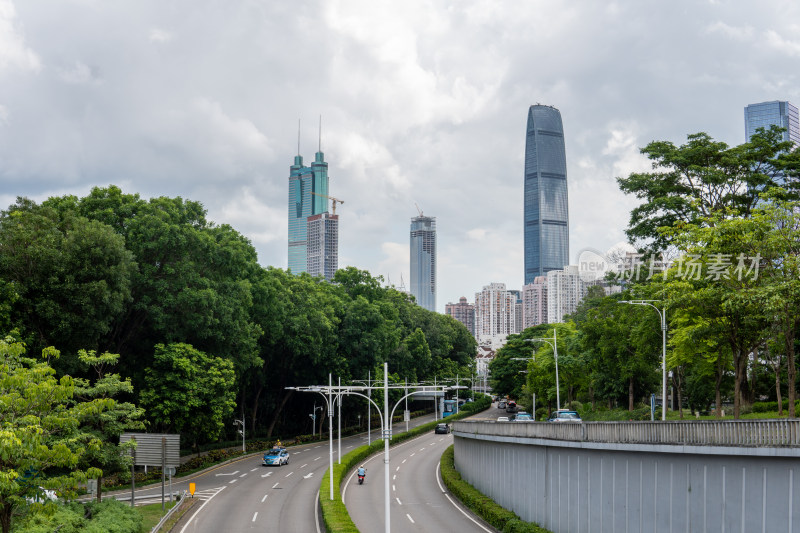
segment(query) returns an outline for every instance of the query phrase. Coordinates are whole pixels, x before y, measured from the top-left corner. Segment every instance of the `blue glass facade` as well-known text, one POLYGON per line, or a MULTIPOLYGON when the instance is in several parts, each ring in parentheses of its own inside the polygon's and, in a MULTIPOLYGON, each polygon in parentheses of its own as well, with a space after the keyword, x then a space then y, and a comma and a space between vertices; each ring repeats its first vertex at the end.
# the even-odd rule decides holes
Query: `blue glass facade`
POLYGON ((294 157, 294 163, 290 168, 288 195, 288 267, 292 273, 298 274, 307 271, 308 255, 308 218, 314 215, 327 212, 327 198, 313 194, 328 195, 328 163, 324 161, 324 154, 320 151, 315 154, 315 160, 310 167, 304 167, 302 156, 298 155, 294 157))
POLYGON ((745 127, 746 141, 749 141, 752 136, 760 126, 767 130, 772 125, 776 125, 786 129, 783 139, 791 141, 796 145, 800 145, 800 117, 798 114, 798 108, 787 101, 773 101, 747 105, 744 110, 745 120, 745 127))
POLYGON ((525 285, 532 283, 537 276, 546 275, 547 271, 563 269, 568 263, 569 243, 567 178, 565 148, 562 120, 558 108, 542 105, 534 105, 529 108, 527 124, 524 187, 524 241, 525 285))
POLYGON ((436 311, 436 226, 435 217, 428 217, 422 216, 412 218, 410 229, 410 291, 417 304, 426 309, 432 311, 436 311))

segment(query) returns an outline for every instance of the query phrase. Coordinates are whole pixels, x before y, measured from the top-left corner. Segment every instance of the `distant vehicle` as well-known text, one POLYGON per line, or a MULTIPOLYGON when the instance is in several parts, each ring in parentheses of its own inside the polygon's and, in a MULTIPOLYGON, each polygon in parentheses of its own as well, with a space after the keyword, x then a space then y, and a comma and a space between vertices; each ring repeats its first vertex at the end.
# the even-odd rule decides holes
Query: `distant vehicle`
POLYGON ((564 409, 553 412, 549 417, 548 421, 553 422, 581 422, 582 420, 577 411, 563 410, 564 409))
POLYGON ((442 415, 443 417, 451 415, 458 412, 458 407, 456 404, 456 400, 444 400, 443 405, 443 410, 442 415))
POLYGON ((509 422, 509 417, 505 416, 501 416, 497 418, 497 422, 509 422))
POLYGON ((288 451, 284 448, 273 448, 264 454, 262 465, 265 466, 269 466, 278 465, 276 466, 288 465, 289 461, 289 455, 288 451))
POLYGON ((524 412, 520 412, 515 415, 514 421, 533 421, 533 418, 531 414, 524 412))
POLYGON ((512 414, 517 412, 518 410, 516 402, 510 400, 507 404, 506 408, 506 412, 512 414))
POLYGON ((449 425, 445 423, 440 423, 436 425, 435 430, 435 434, 448 434, 450 431, 449 425))
POLYGON ((506 402, 502 400, 498 403, 497 407, 500 409, 506 409, 507 404, 506 403, 506 402))

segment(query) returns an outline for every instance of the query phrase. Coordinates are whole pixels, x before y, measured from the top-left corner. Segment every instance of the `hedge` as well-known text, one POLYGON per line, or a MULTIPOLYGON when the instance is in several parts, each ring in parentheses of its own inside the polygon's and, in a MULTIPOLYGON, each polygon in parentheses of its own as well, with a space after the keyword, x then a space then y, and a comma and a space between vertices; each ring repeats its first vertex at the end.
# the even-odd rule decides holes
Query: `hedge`
MULTIPOLYGON (((328 533, 359 533, 341 499, 340 484, 350 470, 363 463, 366 458, 385 449, 383 440, 378 440, 369 445, 361 446, 343 456, 341 464, 335 463, 333 469, 334 500, 329 500, 330 484, 330 469, 326 470, 321 480, 320 489, 320 504, 324 523, 328 533)), ((473 402, 468 402, 461 406, 460 413, 447 417, 447 421, 460 419, 486 409, 491 405, 491 399, 488 395, 473 402)), ((393 435, 390 445, 395 445, 430 431, 441 421, 436 420, 421 425, 408 431, 393 435)))
MULTIPOLYGON (((778 412, 778 401, 771 401, 769 402, 757 402, 753 403, 752 408, 752 413, 778 412)), ((782 400, 784 412, 788 412, 789 403, 788 400, 782 400)), ((800 399, 795 404, 795 412, 800 414, 800 399)))
POLYGON ((463 480, 459 472, 455 469, 454 460, 454 448, 451 444, 443 453, 440 464, 441 476, 449 491, 465 505, 491 525, 504 533, 551 533, 550 531, 534 523, 522 521, 515 513, 502 507, 490 498, 482 494, 470 484, 463 480))

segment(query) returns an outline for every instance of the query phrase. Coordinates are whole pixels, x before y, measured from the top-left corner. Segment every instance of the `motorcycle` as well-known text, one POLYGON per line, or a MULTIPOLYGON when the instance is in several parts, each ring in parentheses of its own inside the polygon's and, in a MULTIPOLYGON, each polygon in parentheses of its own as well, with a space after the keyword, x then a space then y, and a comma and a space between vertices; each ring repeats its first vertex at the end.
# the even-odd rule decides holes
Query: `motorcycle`
POLYGON ((365 474, 358 474, 358 483, 359 485, 363 484, 365 476, 365 474))

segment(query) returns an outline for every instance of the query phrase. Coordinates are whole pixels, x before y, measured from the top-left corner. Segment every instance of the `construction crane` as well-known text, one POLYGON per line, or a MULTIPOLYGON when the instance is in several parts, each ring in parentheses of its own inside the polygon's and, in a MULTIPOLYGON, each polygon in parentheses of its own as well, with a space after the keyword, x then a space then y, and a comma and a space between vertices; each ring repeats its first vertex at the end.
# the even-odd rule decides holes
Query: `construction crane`
POLYGON ((345 202, 344 201, 337 198, 322 194, 317 193, 312 191, 312 194, 329 199, 330 201, 331 199, 332 209, 332 214, 335 215, 336 213, 336 207, 337 203, 343 204, 345 202))

